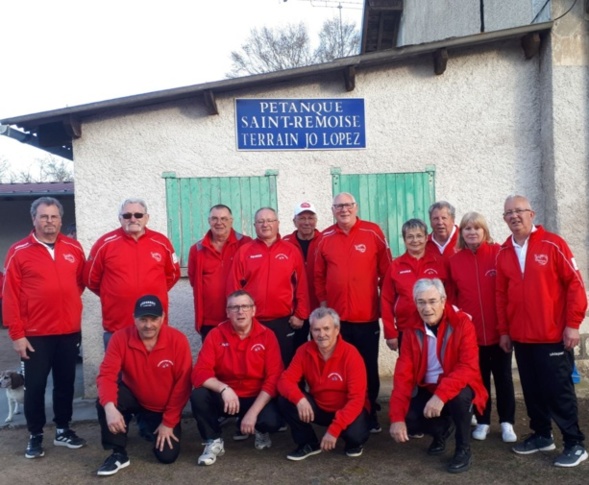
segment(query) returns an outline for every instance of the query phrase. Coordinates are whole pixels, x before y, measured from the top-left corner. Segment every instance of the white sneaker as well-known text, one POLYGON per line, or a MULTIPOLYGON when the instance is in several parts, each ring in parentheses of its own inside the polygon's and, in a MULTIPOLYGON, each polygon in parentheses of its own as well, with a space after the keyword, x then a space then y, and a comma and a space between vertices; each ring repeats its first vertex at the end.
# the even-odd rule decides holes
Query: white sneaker
POLYGON ((501 423, 502 434, 502 438, 503 442, 510 443, 516 442, 517 440, 517 436, 514 431, 512 424, 508 422, 505 422, 501 423))
POLYGON ((482 424, 478 424, 474 430, 473 429, 472 435, 473 439, 480 440, 485 440, 490 431, 490 426, 488 425, 482 424))
POLYGON ((206 444, 203 452, 198 459, 198 465, 204 465, 206 466, 214 464, 218 456, 222 456, 225 452, 224 447, 224 443, 222 437, 214 440, 209 440, 206 444))
POLYGON ((478 422, 476 416, 473 414, 471 418, 471 426, 474 427, 478 425, 478 422))
POLYGON ((257 450, 262 450, 266 448, 270 448, 272 446, 272 442, 269 433, 262 433, 256 430, 255 433, 255 441, 254 445, 257 450))

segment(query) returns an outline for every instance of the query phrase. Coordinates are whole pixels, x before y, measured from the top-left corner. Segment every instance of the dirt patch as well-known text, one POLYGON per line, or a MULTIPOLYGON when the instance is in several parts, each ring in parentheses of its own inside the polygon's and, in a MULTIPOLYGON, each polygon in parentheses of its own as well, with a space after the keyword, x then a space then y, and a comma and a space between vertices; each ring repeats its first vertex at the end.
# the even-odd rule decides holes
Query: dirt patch
MULTIPOLYGON (((178 461, 168 466, 157 463, 151 452, 150 444, 139 438, 135 424, 131 425, 129 451, 131 465, 113 477, 98 478, 95 472, 108 453, 101 449, 99 428, 96 422, 77 423, 75 428, 79 435, 88 440, 88 446, 79 450, 70 450, 52 445, 54 428, 46 427, 45 457, 33 460, 24 459, 24 450, 28 436, 25 428, 0 428, 0 467, 2 471, 0 483, 53 484, 65 482, 83 484, 106 480, 111 483, 138 484, 157 483, 192 484, 196 482, 214 484, 223 483, 262 484, 417 484, 484 484, 545 483, 588 484, 589 460, 574 469, 557 469, 551 464, 558 451, 537 454, 521 457, 511 452, 510 445, 501 442, 499 425, 493 424, 491 433, 485 442, 473 442, 474 465, 470 471, 456 476, 447 473, 444 468, 451 456, 453 441, 446 454, 440 457, 428 457, 425 451, 431 440, 427 437, 401 445, 393 442, 386 429, 380 434, 371 436, 361 458, 349 458, 344 455, 341 443, 336 451, 311 457, 301 462, 289 462, 284 456, 294 448, 289 432, 274 434, 272 449, 255 451, 252 438, 242 442, 235 442, 231 439, 234 429, 231 423, 224 428, 226 454, 211 467, 198 467, 195 462, 202 449, 194 420, 186 417, 183 421, 182 452, 178 461)), ((584 398, 579 401, 581 428, 589 432, 589 399, 584 398)), ((519 436, 528 432, 527 419, 520 417, 515 427, 519 436)), ((525 413, 524 404, 518 399, 518 416, 525 413)), ((381 413, 383 425, 388 411, 386 403, 381 413)), ((562 447, 559 433, 555 432, 559 451, 562 447)))

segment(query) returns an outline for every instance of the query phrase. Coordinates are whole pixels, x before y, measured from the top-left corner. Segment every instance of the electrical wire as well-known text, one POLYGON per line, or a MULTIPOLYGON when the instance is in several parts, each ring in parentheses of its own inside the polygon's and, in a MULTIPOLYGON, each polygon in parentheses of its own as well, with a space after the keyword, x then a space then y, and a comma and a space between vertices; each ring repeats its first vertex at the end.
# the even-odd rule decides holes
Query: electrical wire
MULTIPOLYGON (((563 14, 556 18, 551 21, 555 22, 559 20, 568 14, 575 6, 578 0, 574 0, 571 6, 563 14)), ((540 9, 530 24, 534 24, 540 15, 546 7, 549 4, 550 0, 546 0, 544 4, 540 9)))

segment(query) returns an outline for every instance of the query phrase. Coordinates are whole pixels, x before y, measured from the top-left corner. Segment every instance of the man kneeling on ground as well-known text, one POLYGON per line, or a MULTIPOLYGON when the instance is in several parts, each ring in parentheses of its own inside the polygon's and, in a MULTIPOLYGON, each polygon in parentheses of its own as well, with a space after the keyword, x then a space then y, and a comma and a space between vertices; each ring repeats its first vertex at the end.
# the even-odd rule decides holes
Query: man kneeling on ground
POLYGON ((441 279, 419 279, 414 286, 413 295, 421 320, 410 327, 404 334, 400 355, 395 367, 393 387, 390 403, 390 433, 394 440, 401 443, 409 440, 409 436, 427 433, 434 437, 428 449, 429 455, 439 455, 445 452, 447 439, 456 428, 456 447, 454 456, 446 469, 452 473, 466 472, 471 466, 470 429, 473 401, 480 413, 484 409, 488 395, 481 378, 478 360, 478 347, 474 327, 466 313, 455 311, 451 305, 446 305, 446 294, 441 279))
POLYGON ((348 457, 359 457, 362 453, 364 444, 369 436, 369 420, 366 371, 362 357, 355 347, 343 340, 340 335, 340 317, 332 308, 319 307, 310 314, 310 329, 313 340, 302 345, 298 350, 290 365, 282 375, 278 383, 280 408, 291 430, 297 449, 287 455, 288 460, 299 461, 323 451, 330 451, 335 448, 338 437, 342 437, 345 443, 345 451, 348 457), (317 438, 311 423, 327 426, 327 430, 320 443, 317 438), (303 392, 298 385, 302 378, 308 383, 309 392, 303 392))
POLYGON ((114 333, 109 344, 97 378, 98 396, 97 408, 103 447, 113 451, 96 473, 100 476, 112 475, 131 464, 126 451, 128 424, 133 414, 142 413, 148 432, 155 435, 153 452, 159 461, 166 464, 174 463, 180 452, 181 424, 181 413, 190 395, 190 376, 192 361, 189 343, 185 335, 176 329, 164 324, 165 316, 161 302, 157 296, 147 295, 137 299, 134 312, 135 326, 124 328, 114 333))
POLYGON ((255 449, 260 450, 271 447, 270 433, 278 431, 283 422, 275 402, 277 381, 283 369, 279 344, 274 332, 254 319, 256 309, 253 298, 244 290, 238 290, 229 295, 226 308, 228 319, 210 331, 202 347, 192 374, 193 389, 191 399, 192 411, 205 446, 204 450, 198 460, 198 465, 212 465, 225 451, 218 417, 233 416, 239 418, 240 428, 234 439, 238 441, 251 434, 255 434, 255 449))

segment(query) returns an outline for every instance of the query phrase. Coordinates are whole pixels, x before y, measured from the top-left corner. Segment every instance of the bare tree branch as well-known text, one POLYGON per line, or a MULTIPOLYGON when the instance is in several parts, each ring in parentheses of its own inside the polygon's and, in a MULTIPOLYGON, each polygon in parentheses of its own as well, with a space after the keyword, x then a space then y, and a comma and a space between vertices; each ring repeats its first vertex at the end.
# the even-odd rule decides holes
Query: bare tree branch
POLYGON ((298 24, 290 24, 283 28, 273 29, 266 27, 252 29, 246 42, 236 51, 231 51, 232 68, 226 77, 233 78, 241 76, 272 72, 324 62, 330 61, 340 57, 357 54, 359 50, 360 36, 353 22, 343 21, 340 25, 340 19, 336 17, 325 22, 319 34, 319 47, 313 52, 306 25, 302 22, 298 24))

